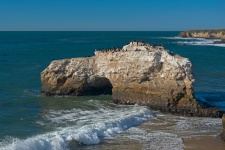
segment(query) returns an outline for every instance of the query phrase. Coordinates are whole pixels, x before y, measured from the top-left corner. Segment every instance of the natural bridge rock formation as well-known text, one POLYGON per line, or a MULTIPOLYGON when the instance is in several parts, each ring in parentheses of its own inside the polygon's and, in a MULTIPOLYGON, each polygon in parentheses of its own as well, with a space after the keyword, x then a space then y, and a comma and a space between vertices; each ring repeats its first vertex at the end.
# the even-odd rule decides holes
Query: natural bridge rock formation
POLYGON ((70 95, 74 96, 87 95, 112 94, 115 103, 128 104, 134 104, 147 105, 152 108, 162 110, 160 111, 191 116, 206 116, 221 117, 222 113, 214 109, 203 109, 194 98, 193 93, 193 84, 194 80, 192 74, 192 64, 188 59, 172 53, 160 46, 156 46, 140 42, 134 41, 120 49, 109 49, 102 51, 96 51, 95 56, 86 58, 76 58, 53 61, 41 74, 42 87, 42 91, 48 95, 70 95))

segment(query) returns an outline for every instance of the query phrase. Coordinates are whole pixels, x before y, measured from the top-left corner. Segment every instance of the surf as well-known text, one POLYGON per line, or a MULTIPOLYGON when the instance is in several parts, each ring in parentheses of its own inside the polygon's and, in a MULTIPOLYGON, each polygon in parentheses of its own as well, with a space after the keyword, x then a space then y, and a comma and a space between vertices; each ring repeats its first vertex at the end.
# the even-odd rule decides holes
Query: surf
MULTIPOLYGON (((0 149, 3 150, 21 150, 19 149, 28 150, 33 150, 46 149, 50 150, 57 149, 68 149, 68 144, 73 141, 75 141, 81 144, 89 145, 98 144, 105 139, 110 138, 119 133, 123 132, 128 129, 139 125, 143 123, 156 116, 152 111, 145 107, 139 106, 135 106, 121 112, 117 111, 118 115, 112 116, 112 113, 109 110, 109 115, 111 115, 108 119, 100 120, 100 121, 96 118, 95 122, 94 119, 100 113, 91 113, 93 112, 87 113, 86 111, 86 119, 93 117, 93 119, 91 119, 89 124, 85 122, 81 125, 77 124, 71 127, 59 128, 55 131, 47 133, 34 136, 23 140, 21 139, 15 138, 8 143, 2 141, 0 149)), ((74 117, 73 110, 70 115, 68 112, 66 117, 70 116, 70 118, 77 117, 76 114, 74 117)), ((55 119, 59 121, 64 117, 62 116, 55 119)), ((81 116, 80 119, 84 118, 84 116, 81 116)), ((53 116, 53 122, 55 122, 54 118, 53 116)))

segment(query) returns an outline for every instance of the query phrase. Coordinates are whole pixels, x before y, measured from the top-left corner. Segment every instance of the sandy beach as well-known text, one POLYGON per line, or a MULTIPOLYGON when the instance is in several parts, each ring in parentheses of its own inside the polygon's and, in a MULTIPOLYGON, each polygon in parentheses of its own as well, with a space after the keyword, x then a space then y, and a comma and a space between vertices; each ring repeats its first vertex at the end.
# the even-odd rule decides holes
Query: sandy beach
POLYGON ((223 142, 222 141, 219 136, 201 136, 199 137, 187 139, 184 140, 184 149, 187 150, 224 150, 225 148, 225 143, 223 142))
MULTIPOLYGON (((220 118, 211 118, 205 117, 207 118, 195 117, 186 117, 178 116, 167 114, 158 113, 156 118, 154 118, 140 126, 140 128, 143 128, 149 132, 147 133, 153 133, 157 132, 164 133, 159 137, 154 137, 157 138, 162 138, 162 140, 168 139, 168 145, 174 144, 174 148, 178 148, 182 147, 186 150, 224 150, 225 148, 225 144, 220 138, 220 134, 222 130, 222 123, 220 118), (182 142, 177 142, 182 138, 182 142), (181 143, 183 144, 181 147, 181 143)), ((164 145, 166 141, 160 142, 159 140, 158 144, 161 145, 160 144, 164 145)))

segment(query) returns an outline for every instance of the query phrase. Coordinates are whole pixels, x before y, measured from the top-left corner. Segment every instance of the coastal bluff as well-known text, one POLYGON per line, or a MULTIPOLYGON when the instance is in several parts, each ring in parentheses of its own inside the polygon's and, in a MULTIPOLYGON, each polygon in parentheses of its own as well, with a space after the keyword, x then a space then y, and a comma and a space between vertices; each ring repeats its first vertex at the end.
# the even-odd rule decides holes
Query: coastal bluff
POLYGON ((198 116, 221 117, 223 113, 214 108, 206 109, 201 106, 194 97, 194 93, 193 89, 194 79, 192 73, 192 63, 187 59, 173 53, 167 50, 162 46, 153 45, 143 42, 133 41, 121 48, 115 48, 95 51, 95 55, 91 57, 66 59, 52 61, 48 67, 41 73, 42 92, 49 96, 54 95, 60 95, 81 96, 88 95, 111 94, 115 103, 124 104, 134 104, 145 105, 163 112, 188 116, 198 116))
POLYGON ((215 39, 221 39, 221 41, 215 41, 218 43, 225 43, 225 29, 221 29, 219 30, 191 30, 180 32, 179 37, 188 38, 200 38, 215 39))

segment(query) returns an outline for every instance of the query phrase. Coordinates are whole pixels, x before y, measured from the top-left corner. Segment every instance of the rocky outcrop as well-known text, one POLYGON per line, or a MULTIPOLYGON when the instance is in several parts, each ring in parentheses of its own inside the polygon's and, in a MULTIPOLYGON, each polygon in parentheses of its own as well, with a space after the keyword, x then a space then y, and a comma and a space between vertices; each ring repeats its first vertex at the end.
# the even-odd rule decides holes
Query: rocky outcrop
POLYGON ((223 30, 190 30, 182 32, 178 35, 181 37, 183 37, 187 38, 185 37, 200 38, 208 38, 217 39, 221 39, 221 41, 216 41, 214 42, 220 43, 224 43, 225 41, 225 29, 221 29, 223 30))
POLYGON ((160 110, 163 112, 169 112, 175 114, 180 114, 188 116, 204 116, 221 117, 222 113, 215 109, 204 109, 195 99, 193 93, 193 86, 194 80, 192 74, 192 63, 186 58, 176 55, 160 46, 156 46, 144 43, 145 42, 132 42, 120 49, 110 49, 102 51, 96 51, 95 56, 86 58, 76 58, 53 61, 41 74, 42 87, 42 91, 48 95, 71 95, 75 96, 84 95, 112 94, 113 99, 115 103, 126 104, 135 104, 146 105, 152 108, 160 110))
POLYGON ((221 134, 221 138, 225 143, 225 113, 222 118, 223 132, 221 134))

